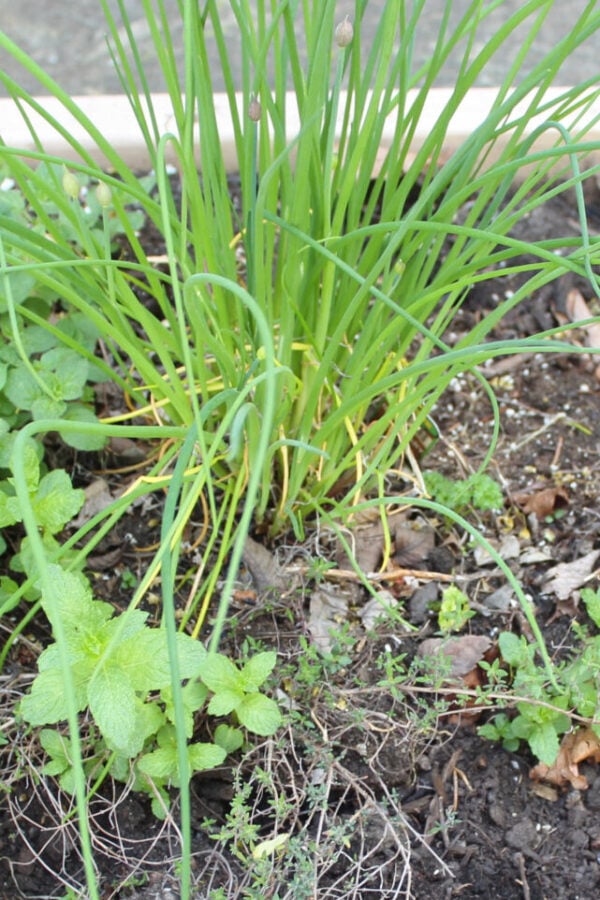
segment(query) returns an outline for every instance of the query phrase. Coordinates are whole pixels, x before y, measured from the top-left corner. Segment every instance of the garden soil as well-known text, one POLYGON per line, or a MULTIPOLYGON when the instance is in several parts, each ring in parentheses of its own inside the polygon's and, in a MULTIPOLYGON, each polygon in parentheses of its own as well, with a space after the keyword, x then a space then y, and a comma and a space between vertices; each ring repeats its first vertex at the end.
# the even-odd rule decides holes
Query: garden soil
MULTIPOLYGON (((410 661, 437 631, 430 605, 451 577, 468 593, 476 612, 462 634, 483 640, 492 660, 497 634, 505 629, 530 636, 526 621, 500 570, 467 542, 459 529, 423 511, 407 518, 396 533, 395 575, 384 584, 401 615, 366 627, 364 613, 369 597, 348 578, 339 549, 323 535, 311 535, 306 545, 264 546, 260 534, 249 546, 233 605, 235 621, 228 633, 226 650, 237 656, 258 641, 278 650, 282 675, 278 696, 292 722, 280 736, 253 748, 240 764, 195 777, 192 799, 194 897, 435 898, 497 898, 501 900, 595 900, 600 894, 600 766, 589 756, 558 784, 531 777, 535 760, 524 746, 512 752, 477 735, 487 713, 448 707, 426 678, 384 686, 381 659, 410 661), (333 618, 344 641, 313 683, 296 673, 315 640, 316 592, 309 565, 317 547, 336 564, 337 578, 330 575, 319 584, 325 597, 342 599, 333 618), (250 819, 256 830, 254 844, 217 841, 207 833, 231 823, 231 800, 245 786, 250 819), (259 877, 251 847, 275 834, 285 835, 279 850, 270 850, 259 877), (263 589, 265 559, 283 579, 277 591, 263 589), (430 573, 426 578, 406 574, 407 569, 430 573)), ((574 350, 594 338, 584 330, 565 333, 575 352, 500 358, 481 370, 501 409, 501 433, 488 471, 500 482, 507 500, 502 514, 481 514, 476 524, 501 552, 531 601, 552 656, 563 659, 574 644, 573 621, 589 625, 573 591, 562 591, 547 573, 557 566, 590 557, 588 586, 598 586, 594 551, 600 551, 600 371, 595 357, 574 350)), ((10 788, 0 805, 0 898, 64 897, 84 883, 68 802, 52 779, 35 780, 35 738, 23 734, 19 746, 2 747, 2 779, 10 788)), ((147 801, 112 784, 91 801, 94 849, 103 899, 132 897, 144 900, 178 897, 176 820, 156 820, 147 801)), ((456 479, 477 470, 487 452, 493 424, 489 398, 475 374, 457 378, 433 415, 441 438, 419 464, 456 479)), ((143 548, 154 544, 161 515, 158 508, 131 515, 91 560, 98 592, 127 601, 121 573, 143 567, 143 548)), ((523 336, 567 322, 576 296, 595 308, 589 284, 565 277, 530 297, 497 326, 494 337, 523 336)), ((472 291, 447 337, 454 342, 519 286, 500 274, 472 291)), ((534 239, 577 234, 575 205, 558 199, 519 223, 519 236, 534 239)), ((40 623, 12 651, 6 690, 24 691, 35 670, 37 651, 49 637, 40 623)), ((116 471, 135 447, 113 448, 113 457, 102 464, 113 489, 119 481, 116 471)), ((82 484, 94 481, 99 460, 71 459, 71 470, 82 484)), ((364 523, 363 551, 381 557, 381 537, 373 523, 364 523)), ((590 228, 600 230, 598 192, 594 183, 587 192, 590 228)))

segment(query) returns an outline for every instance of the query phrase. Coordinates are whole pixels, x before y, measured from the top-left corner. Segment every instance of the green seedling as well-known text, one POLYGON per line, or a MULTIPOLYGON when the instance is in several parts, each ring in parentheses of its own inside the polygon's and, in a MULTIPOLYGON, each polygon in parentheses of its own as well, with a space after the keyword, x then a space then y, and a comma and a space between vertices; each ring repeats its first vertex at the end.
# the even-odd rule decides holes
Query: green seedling
POLYGON ((442 591, 442 599, 438 615, 438 624, 441 631, 445 633, 450 632, 459 631, 463 628, 467 621, 475 615, 475 611, 471 609, 469 599, 466 594, 453 584, 442 591))
POLYGON ((462 481, 455 481, 447 478, 437 471, 425 471, 423 477, 427 491, 436 502, 457 512, 462 512, 470 508, 480 511, 500 510, 503 506, 504 501, 501 486, 484 472, 475 473, 462 481))
MULTIPOLYGON (((500 713, 478 729, 480 734, 488 739, 501 741, 508 750, 515 750, 523 740, 539 760, 549 766, 553 765, 558 754, 560 738, 571 726, 569 711, 597 723, 599 707, 598 697, 600 686, 600 635, 591 638, 582 630, 575 629, 583 641, 571 657, 556 667, 556 686, 549 685, 544 668, 538 664, 536 645, 511 633, 502 633, 499 637, 499 647, 504 662, 510 669, 512 676, 511 690, 506 690, 507 700, 512 695, 519 698, 515 705, 516 714, 500 713)), ((593 728, 599 733, 600 726, 593 724, 593 728)), ((594 602, 596 593, 590 592, 594 602)))
MULTIPOLYGON (((42 452, 41 444, 32 440, 25 444, 24 460, 25 478, 30 501, 41 533, 41 539, 48 552, 52 553, 59 545, 55 537, 80 510, 85 500, 84 490, 73 488, 70 477, 64 470, 58 469, 44 473, 39 458, 42 452)), ((22 522, 22 509, 14 490, 14 478, 8 477, 0 481, 0 530, 22 522)), ((21 542, 19 551, 10 560, 12 571, 33 574, 34 570, 29 537, 25 537, 21 542)), ((18 602, 17 583, 6 575, 0 579, 0 610, 6 612, 18 602)), ((0 437, 0 467, 11 451, 14 435, 6 431, 0 437)), ((0 552, 4 552, 7 545, 0 532, 0 552)))

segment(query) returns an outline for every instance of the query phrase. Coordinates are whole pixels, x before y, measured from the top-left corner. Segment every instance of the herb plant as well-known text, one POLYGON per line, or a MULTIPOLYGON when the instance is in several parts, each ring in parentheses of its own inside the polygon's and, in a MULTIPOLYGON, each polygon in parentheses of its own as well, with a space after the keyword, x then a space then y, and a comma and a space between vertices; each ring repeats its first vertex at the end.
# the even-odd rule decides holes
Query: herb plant
POLYGON ((477 472, 462 481, 455 481, 447 478, 437 471, 425 471, 423 475, 425 485, 429 494, 441 505, 459 512, 465 511, 471 508, 481 511, 499 510, 503 508, 504 499, 500 485, 484 472, 477 472))
MULTIPOLYGON (((575 650, 566 660, 555 666, 556 682, 550 685, 545 669, 539 665, 537 654, 539 646, 511 633, 502 633, 499 637, 499 648, 504 661, 513 675, 511 690, 507 695, 521 698, 516 704, 516 714, 499 713, 478 729, 481 736, 499 741, 509 750, 515 750, 523 740, 539 760, 550 767, 555 761, 558 753, 560 737, 572 726, 572 713, 595 724, 590 726, 600 736, 599 678, 600 664, 600 634, 590 635, 584 627, 574 625, 574 633, 578 639, 575 650)), ((598 609, 600 591, 582 589, 581 595, 588 613, 596 627, 600 628, 598 609)))
MULTIPOLYGON (((112 605, 95 599, 84 576, 50 565, 47 579, 58 601, 50 606, 42 594, 42 605, 52 624, 59 615, 64 635, 78 713, 89 709, 98 738, 87 743, 94 751, 86 763, 86 772, 97 772, 103 764, 113 776, 125 779, 134 760, 138 789, 151 791, 146 779, 160 792, 161 801, 152 805, 161 818, 168 807, 164 786, 180 785, 172 681, 172 666, 165 630, 147 626, 147 613, 132 608, 115 617, 112 605)), ((182 632, 176 636, 178 676, 187 682, 181 690, 183 704, 188 766, 192 772, 217 766, 243 743, 243 729, 264 736, 274 733, 282 722, 276 703, 258 691, 275 665, 275 653, 256 653, 240 670, 225 656, 207 652, 201 644, 182 632), (234 715, 234 725, 221 724, 215 729, 214 742, 190 741, 195 731, 195 718, 210 696, 205 713, 214 716, 234 715)), ((28 695, 20 703, 20 714, 32 726, 56 724, 68 719, 68 702, 63 690, 65 661, 56 642, 46 647, 39 659, 39 672, 28 695)), ((51 759, 45 768, 47 774, 59 775, 62 788, 74 791, 72 743, 61 734, 46 728, 42 731, 41 742, 51 759)))
MULTIPOLYGON (((189 772, 218 760, 240 740, 236 732, 221 729, 209 745, 190 743, 192 718, 210 692, 207 714, 237 717, 224 727, 272 734, 279 716, 258 690, 275 660, 261 655, 240 669, 217 653, 247 533, 253 520, 273 537, 291 529, 299 539, 317 516, 324 525, 350 524, 359 509, 398 502, 386 493, 385 473, 400 468, 414 438, 453 377, 495 356, 522 351, 576 350, 550 332, 520 342, 487 340, 501 317, 537 289, 567 273, 585 276, 598 289, 592 266, 599 249, 588 233, 581 181, 598 170, 587 163, 590 110, 600 94, 598 79, 550 94, 565 59, 600 28, 598 5, 590 1, 545 57, 524 68, 551 0, 526 0, 484 42, 480 26, 502 3, 472 1, 453 27, 447 0, 431 57, 424 66, 414 65, 414 36, 428 19, 425 0, 384 2, 371 49, 361 39, 369 0, 355 0, 353 19, 337 27, 335 0, 229 1, 240 35, 240 51, 230 48, 218 0, 180 2, 185 48, 183 72, 175 65, 174 25, 160 0, 141 2, 174 113, 168 132, 158 119, 125 0, 103 4, 114 63, 138 122, 156 181, 139 180, 69 95, 1 32, 0 47, 25 66, 92 139, 94 154, 2 70, 0 78, 30 125, 34 150, 0 145, 0 163, 20 192, 0 202, 0 333, 8 338, 0 352, 8 427, 18 429, 12 442, 12 481, 2 482, 4 515, 23 517, 32 562, 18 591, 39 588, 56 640, 40 657, 40 672, 21 710, 33 725, 69 722, 65 742, 43 732, 52 770, 75 789, 89 896, 98 897, 86 813, 86 750, 79 733, 80 712, 88 708, 116 775, 120 760, 136 757, 138 778, 181 785, 182 897, 190 893, 189 772), (48 546, 43 492, 54 493, 56 483, 28 480, 23 447, 49 430, 88 450, 115 435, 157 442, 158 461, 123 495, 63 543, 48 546), (76 570, 130 503, 155 491, 167 491, 160 546, 121 616, 92 598, 76 570), (452 117, 488 63, 500 53, 508 59, 506 76, 487 116, 448 161, 443 152, 452 117), (551 196, 571 188, 578 197, 581 238, 525 243, 509 236, 512 226, 551 196), (523 286, 452 345, 445 336, 472 283, 492 277, 496 266, 528 276, 523 286), (177 626, 174 613, 176 574, 186 525, 200 503, 206 510, 207 528, 198 563, 202 575, 193 602, 177 626), (241 210, 232 209, 213 91, 209 40, 219 53, 241 184, 241 210), (457 50, 463 57, 445 107, 420 144, 415 141, 429 92, 457 50), (100 372, 127 397, 127 410, 95 422, 90 391, 100 372), (166 272, 143 249, 134 212, 150 220, 165 238, 166 272), (69 143, 71 162, 48 157, 34 129, 37 114, 69 143), (164 611, 160 629, 150 629, 137 606, 160 572, 164 611), (117 228, 128 242, 129 259, 114 252, 117 228), (379 149, 391 120, 395 124, 383 158, 379 149), (196 640, 203 628, 210 640, 209 656, 196 640), (216 594, 220 600, 209 630, 207 613, 216 594), (169 160, 176 160, 176 180, 166 174, 169 160), (129 650, 140 663, 139 671, 128 667, 129 650), (65 699, 49 698, 58 683, 65 699), (93 355, 99 340, 105 357, 93 355)), ((489 506, 495 493, 479 472, 451 502, 489 506)), ((544 646, 538 646, 552 691, 561 693, 544 646)), ((410 497, 402 501, 426 507, 437 501, 410 497)), ((534 635, 537 625, 520 592, 534 635)))

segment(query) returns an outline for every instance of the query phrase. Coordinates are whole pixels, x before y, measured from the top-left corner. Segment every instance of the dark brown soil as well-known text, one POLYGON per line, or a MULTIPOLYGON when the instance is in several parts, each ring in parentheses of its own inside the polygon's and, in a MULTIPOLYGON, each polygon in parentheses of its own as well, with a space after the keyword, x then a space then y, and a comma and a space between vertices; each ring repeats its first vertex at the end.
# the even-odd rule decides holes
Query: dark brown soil
MULTIPOLYGON (((340 626, 342 643, 313 683, 297 674, 300 663, 309 659, 311 584, 301 566, 311 548, 281 547, 276 557, 291 586, 282 596, 255 592, 249 572, 243 574, 227 641, 233 655, 259 642, 279 650, 282 669, 278 674, 281 702, 289 706, 290 724, 280 736, 251 750, 236 769, 230 766, 195 779, 192 809, 195 897, 346 898, 504 898, 508 900, 595 900, 600 894, 600 770, 590 762, 579 767, 590 785, 586 791, 540 785, 529 777, 534 760, 526 748, 511 753, 478 737, 476 727, 483 719, 460 717, 440 704, 425 682, 382 686, 382 660, 414 656, 421 641, 435 632, 411 580, 395 586, 406 618, 419 629, 411 632, 395 621, 364 631, 359 614, 368 597, 343 580, 325 582, 333 592, 348 592, 349 610, 340 626), (288 833, 287 848, 258 863, 238 832, 237 843, 208 838, 208 818, 218 830, 231 814, 231 800, 246 784, 249 821, 258 827, 257 841, 288 833)), ((525 565, 518 553, 508 561, 533 603, 551 654, 572 643, 571 622, 584 614, 544 590, 544 573, 557 562, 569 562, 600 546, 600 381, 593 356, 573 354, 513 358, 486 371, 502 411, 502 431, 490 469, 509 499, 546 488, 560 488, 560 506, 546 519, 528 518, 509 502, 504 517, 481 516, 480 526, 491 539, 516 536, 520 547, 543 550, 547 559, 525 565)), ((69 803, 51 779, 35 780, 37 754, 34 736, 21 735, 19 744, 2 748, 2 779, 11 790, 0 808, 0 898, 62 897, 84 885, 74 823, 63 818, 69 803)), ((104 898, 179 898, 176 868, 179 846, 176 820, 162 823, 153 818, 146 800, 111 786, 91 802, 95 854, 104 898)), ((486 453, 493 423, 487 396, 474 375, 458 378, 434 416, 443 437, 421 464, 456 478, 476 470, 486 453)), ((494 638, 503 629, 527 630, 514 601, 487 606, 484 599, 504 583, 498 570, 477 561, 458 531, 429 516, 437 545, 427 558, 407 567, 469 574, 469 592, 479 613, 465 629, 494 638)), ((502 324, 495 337, 529 334, 563 323, 567 292, 577 285, 589 300, 589 286, 564 279, 532 297, 502 324)), ((452 329, 459 336, 517 285, 500 278, 473 291, 452 329)), ((576 210, 559 200, 519 226, 533 238, 575 233, 576 210)), ((36 650, 24 641, 13 651, 4 690, 20 690, 35 666, 36 650)), ((121 540, 114 538, 114 581, 129 558, 121 540)), ((138 532, 137 543, 151 545, 156 535, 138 532)), ((585 335, 571 333, 569 340, 585 342, 585 335)), ((591 225, 597 224, 591 196, 591 225)))

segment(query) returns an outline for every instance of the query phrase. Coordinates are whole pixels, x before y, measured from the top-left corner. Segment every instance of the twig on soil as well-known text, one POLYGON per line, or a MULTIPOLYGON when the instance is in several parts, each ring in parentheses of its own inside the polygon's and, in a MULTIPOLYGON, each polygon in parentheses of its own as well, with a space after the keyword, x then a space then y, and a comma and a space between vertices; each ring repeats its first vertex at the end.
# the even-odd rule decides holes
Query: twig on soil
POLYGON ((526 874, 524 854, 520 853, 516 853, 516 861, 518 866, 521 886, 523 891, 523 900, 530 900, 531 894, 526 874))
MULTIPOLYGON (((580 715, 572 711, 563 709, 545 701, 533 698, 511 694, 508 696, 502 693, 491 692, 484 695, 486 700, 501 701, 505 707, 511 707, 520 702, 542 707, 567 716, 575 721, 591 727, 600 725, 600 719, 591 719, 580 715)), ((475 689, 463 688, 458 684, 446 688, 440 687, 429 687, 410 684, 394 684, 395 689, 407 694, 415 693, 445 695, 454 698, 481 698, 482 692, 480 688, 475 689)), ((366 688, 349 688, 345 690, 345 696, 349 697, 353 695, 368 694, 377 690, 377 686, 370 686, 366 688)), ((491 711, 493 707, 487 702, 477 706, 470 706, 463 711, 471 713, 491 711)), ((438 717, 453 716, 462 710, 454 708, 449 710, 437 712, 438 717)), ((380 690, 386 690, 385 685, 380 690)))
POLYGON ((541 427, 530 433, 520 440, 512 445, 515 450, 520 449, 540 436, 554 425, 559 422, 566 419, 567 417, 565 412, 559 412, 546 421, 541 427))
MULTIPOLYGON (((469 576, 463 576, 426 570, 412 569, 401 567, 382 572, 366 573, 361 577, 357 572, 350 570, 333 568, 327 569, 323 576, 324 578, 339 581, 347 581, 360 582, 364 579, 377 583, 395 581, 408 576, 419 580, 432 581, 454 582, 458 580, 468 580, 469 576)), ((310 566, 304 565, 290 566, 286 571, 292 571, 298 574, 305 575, 312 571, 310 566)))

